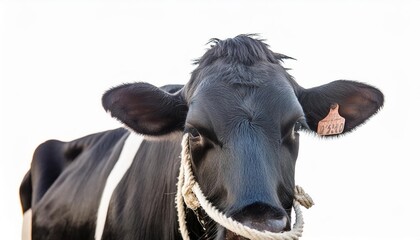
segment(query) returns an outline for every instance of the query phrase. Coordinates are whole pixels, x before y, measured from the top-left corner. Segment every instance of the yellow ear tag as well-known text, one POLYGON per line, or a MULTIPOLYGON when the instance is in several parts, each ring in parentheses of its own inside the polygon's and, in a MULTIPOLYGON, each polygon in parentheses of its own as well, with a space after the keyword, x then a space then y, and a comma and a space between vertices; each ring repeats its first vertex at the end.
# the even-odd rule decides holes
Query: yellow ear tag
POLYGON ((335 103, 331 105, 330 110, 327 116, 318 123, 317 132, 319 135, 323 136, 334 135, 342 133, 344 129, 345 123, 345 119, 341 116, 340 116, 338 111, 339 107, 339 105, 335 103))

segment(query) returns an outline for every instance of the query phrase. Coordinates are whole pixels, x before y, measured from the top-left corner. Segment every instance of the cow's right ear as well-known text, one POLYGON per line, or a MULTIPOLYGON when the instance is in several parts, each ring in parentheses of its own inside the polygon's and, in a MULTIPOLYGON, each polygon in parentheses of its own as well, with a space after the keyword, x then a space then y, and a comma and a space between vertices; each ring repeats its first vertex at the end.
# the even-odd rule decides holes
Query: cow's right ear
POLYGON ((180 85, 169 88, 164 88, 166 91, 147 83, 135 83, 131 84, 125 84, 112 88, 105 93, 102 98, 102 104, 106 111, 110 112, 111 116, 116 118, 131 129, 141 134, 152 136, 161 136, 176 131, 182 131, 184 126, 188 108, 181 94, 180 85))

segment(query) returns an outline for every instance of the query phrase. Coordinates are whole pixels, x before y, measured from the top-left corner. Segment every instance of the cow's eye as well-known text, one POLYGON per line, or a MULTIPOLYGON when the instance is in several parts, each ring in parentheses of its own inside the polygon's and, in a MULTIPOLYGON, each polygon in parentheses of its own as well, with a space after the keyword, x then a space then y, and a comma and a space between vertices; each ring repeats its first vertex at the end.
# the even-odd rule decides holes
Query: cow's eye
POLYGON ((298 132, 302 130, 308 129, 308 126, 306 122, 304 122, 306 121, 301 119, 297 121, 294 126, 294 132, 298 132))
POLYGON ((188 131, 189 135, 191 140, 199 140, 201 136, 197 129, 193 128, 189 128, 188 131))
POLYGON ((298 132, 302 130, 303 128, 303 127, 302 123, 298 121, 298 122, 295 123, 294 128, 294 132, 298 132))

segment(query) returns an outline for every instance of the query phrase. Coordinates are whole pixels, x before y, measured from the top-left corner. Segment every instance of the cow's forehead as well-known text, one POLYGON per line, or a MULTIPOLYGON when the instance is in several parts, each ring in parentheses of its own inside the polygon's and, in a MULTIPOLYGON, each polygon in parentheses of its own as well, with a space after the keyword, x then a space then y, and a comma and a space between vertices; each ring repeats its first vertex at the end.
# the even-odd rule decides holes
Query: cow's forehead
POLYGON ((191 99, 187 121, 187 123, 210 128, 217 132, 221 131, 223 132, 236 127, 245 122, 257 125, 267 129, 281 129, 282 125, 286 124, 303 116, 303 111, 298 101, 292 86, 286 79, 269 79, 261 84, 252 86, 245 84, 234 83, 234 84, 212 79, 208 79, 203 81, 197 88, 191 99))
POLYGON ((226 63, 224 59, 223 59, 212 62, 213 63, 204 67, 198 67, 193 73, 190 82, 186 85, 186 89, 189 93, 187 97, 190 103, 197 94, 216 94, 216 92, 226 93, 230 91, 231 95, 240 92, 243 94, 249 94, 255 92, 267 91, 267 88, 275 90, 279 92, 289 91, 295 87, 291 86, 295 82, 290 80, 291 77, 279 63, 272 63, 261 61, 251 66, 247 66, 242 64, 234 64, 226 63))

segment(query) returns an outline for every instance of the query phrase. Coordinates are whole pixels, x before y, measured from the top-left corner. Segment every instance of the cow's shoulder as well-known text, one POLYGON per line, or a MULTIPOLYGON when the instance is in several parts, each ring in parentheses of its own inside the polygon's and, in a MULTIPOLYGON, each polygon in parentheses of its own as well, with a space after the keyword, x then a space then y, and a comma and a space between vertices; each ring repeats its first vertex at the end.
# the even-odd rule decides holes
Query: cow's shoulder
POLYGON ((33 234, 41 239, 54 239, 55 234, 60 235, 72 228, 72 234, 77 234, 77 238, 84 239, 92 234, 100 197, 107 178, 117 159, 128 133, 126 129, 120 128, 113 130, 92 134, 72 141, 66 142, 55 140, 46 141, 37 148, 32 164, 31 171, 33 194, 37 194, 38 201, 33 201, 33 234))

